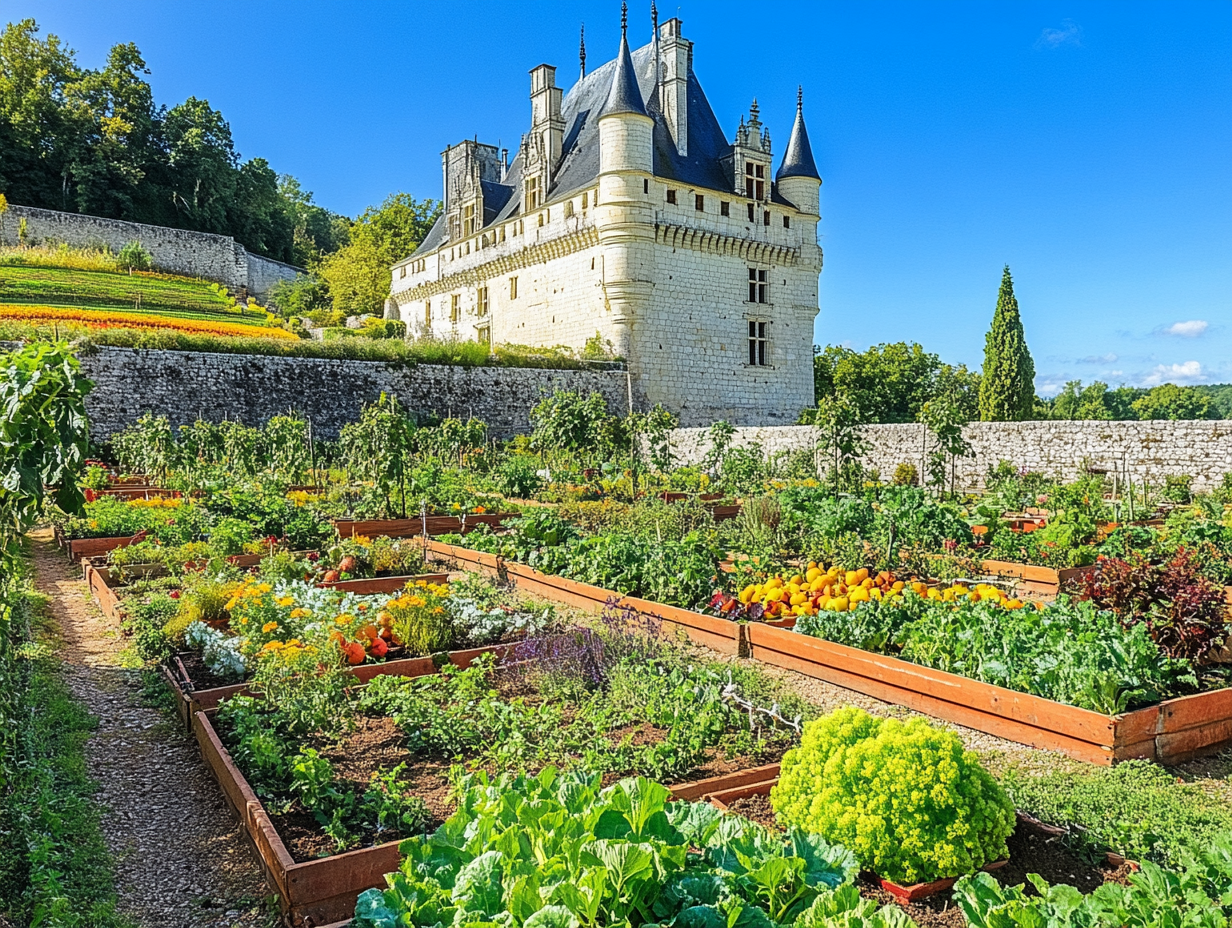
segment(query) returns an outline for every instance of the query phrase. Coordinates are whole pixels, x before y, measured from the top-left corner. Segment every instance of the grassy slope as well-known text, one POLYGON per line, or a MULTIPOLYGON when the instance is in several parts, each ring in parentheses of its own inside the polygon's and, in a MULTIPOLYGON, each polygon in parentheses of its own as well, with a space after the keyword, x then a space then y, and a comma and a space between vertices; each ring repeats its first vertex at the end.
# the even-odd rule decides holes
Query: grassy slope
POLYGON ((251 314, 243 315, 229 304, 227 297, 206 282, 184 278, 48 267, 0 266, 0 304, 61 306, 116 311, 138 311, 167 316, 225 318, 229 321, 254 320, 251 314))

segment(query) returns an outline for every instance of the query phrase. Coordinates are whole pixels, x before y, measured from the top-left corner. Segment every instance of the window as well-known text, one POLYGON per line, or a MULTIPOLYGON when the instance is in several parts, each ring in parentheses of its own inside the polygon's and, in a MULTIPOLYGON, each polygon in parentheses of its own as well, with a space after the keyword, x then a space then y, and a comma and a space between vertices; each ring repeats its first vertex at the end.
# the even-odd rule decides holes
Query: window
POLYGON ((790 217, 787 215, 783 215, 783 228, 790 228, 790 217))
POLYGON ((513 300, 517 299, 518 293, 518 278, 514 276, 510 278, 510 299, 513 300))
POLYGON ((644 178, 643 186, 644 190, 644 194, 649 194, 649 180, 644 178))
POLYGON ((574 207, 573 202, 574 201, 570 200, 565 202, 564 211, 565 218, 568 218, 574 215, 574 207))
POLYGON ((763 269, 748 268, 748 303, 768 303, 768 271, 763 269))
POLYGON ((475 231, 475 208, 472 203, 464 208, 463 233, 464 236, 471 236, 475 231))
POLYGON ((424 323, 425 327, 431 327, 431 304, 430 300, 425 300, 423 305, 424 313, 424 323))
POLYGON ((500 229, 499 236, 499 241, 503 243, 506 239, 506 227, 502 225, 500 229))
POLYGON ((538 222, 537 220, 538 227, 543 227, 545 222, 544 214, 539 212, 538 217, 538 222))
POLYGON ((589 192, 583 192, 582 197, 581 203, 581 207, 584 212, 588 209, 589 203, 589 192))
POLYGON ((745 169, 745 195, 751 199, 761 201, 765 199, 765 166, 746 162, 745 169))
POLYGON ((526 185, 526 211, 535 210, 539 204, 538 178, 527 178, 526 185))
POLYGON ((482 318, 487 316, 489 307, 489 288, 485 286, 478 288, 477 301, 477 315, 482 318))
POLYGON ((700 195, 695 195, 695 211, 704 211, 704 196, 699 194, 700 195))
POLYGON ((451 320, 454 324, 458 321, 460 313, 460 294, 451 294, 451 320))
POLYGON ((766 321, 748 320, 748 365, 753 366, 767 366, 767 350, 766 321))
POLYGON ((771 214, 768 210, 763 212, 763 226, 769 226, 771 219, 771 214))
POLYGON ((730 203, 727 201, 721 201, 720 206, 720 212, 721 216, 726 217, 730 217, 730 203))
POLYGON ((672 204, 677 204, 676 189, 668 189, 666 195, 667 203, 672 204))
POLYGON ((485 325, 477 327, 477 341, 481 344, 486 345, 490 347, 491 342, 490 333, 490 326, 485 325))
POLYGON ((403 266, 400 269, 400 278, 405 278, 406 274, 406 268, 407 267, 403 266))
POLYGON ((749 222, 755 222, 755 206, 751 203, 747 205, 748 219, 749 222))

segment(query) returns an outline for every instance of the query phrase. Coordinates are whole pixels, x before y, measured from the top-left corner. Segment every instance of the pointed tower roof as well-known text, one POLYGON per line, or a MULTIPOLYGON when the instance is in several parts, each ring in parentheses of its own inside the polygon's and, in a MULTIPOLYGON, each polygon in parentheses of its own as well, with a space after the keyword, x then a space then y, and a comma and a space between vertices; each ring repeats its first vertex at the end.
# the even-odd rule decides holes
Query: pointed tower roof
POLYGON ((776 180, 792 177, 805 177, 821 180, 820 176, 816 167, 802 112, 802 88, 798 88, 797 111, 791 134, 782 163, 776 175, 776 180))
POLYGON ((615 62, 616 66, 609 93, 600 113, 599 118, 617 114, 634 114, 648 116, 632 61, 627 41, 627 4, 622 3, 622 36, 619 51, 615 62))

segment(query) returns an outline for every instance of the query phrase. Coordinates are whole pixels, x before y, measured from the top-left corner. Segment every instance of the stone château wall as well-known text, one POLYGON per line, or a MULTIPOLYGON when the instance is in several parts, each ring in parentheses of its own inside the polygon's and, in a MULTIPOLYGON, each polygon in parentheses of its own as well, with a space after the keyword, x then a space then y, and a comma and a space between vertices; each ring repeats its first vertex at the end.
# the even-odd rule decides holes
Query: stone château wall
POLYGON ((256 299, 262 299, 277 280, 294 278, 300 270, 285 263, 251 254, 231 237, 64 212, 12 205, 0 218, 0 244, 17 244, 22 219, 26 222, 25 240, 30 243, 60 242, 79 247, 107 246, 115 252, 131 241, 139 241, 159 269, 169 273, 201 278, 221 284, 236 294, 243 287, 256 299))
MULTIPOLYGON (((1004 459, 1019 468, 1072 479, 1088 467, 1119 473, 1137 482, 1161 483, 1166 475, 1191 475, 1196 489, 1209 489, 1221 482, 1225 473, 1232 472, 1232 421, 1053 421, 970 423, 963 432, 971 447, 971 454, 957 461, 957 485, 972 490, 982 487, 986 471, 1004 459)), ((867 449, 862 462, 888 479, 900 463, 912 463, 922 475, 935 444, 924 426, 919 424, 868 425, 864 430, 867 449)), ((732 443, 737 446, 759 444, 768 455, 814 448, 818 431, 808 426, 737 429, 732 443)), ((678 429, 673 434, 673 449, 682 464, 701 461, 710 445, 705 429, 678 429)))
POLYGON ((506 437, 530 431, 528 412, 544 396, 563 389, 602 393, 612 411, 622 413, 628 408, 629 382, 623 370, 548 370, 517 368, 467 368, 431 365, 408 366, 391 363, 100 347, 81 359, 84 373, 96 384, 86 400, 93 438, 101 441, 134 422, 144 413, 167 416, 173 426, 191 423, 199 416, 210 421, 229 419, 256 426, 291 409, 310 417, 317 437, 335 438, 342 426, 357 419, 364 404, 386 392, 397 396, 410 410, 446 417, 479 418, 488 423, 493 437, 506 437))

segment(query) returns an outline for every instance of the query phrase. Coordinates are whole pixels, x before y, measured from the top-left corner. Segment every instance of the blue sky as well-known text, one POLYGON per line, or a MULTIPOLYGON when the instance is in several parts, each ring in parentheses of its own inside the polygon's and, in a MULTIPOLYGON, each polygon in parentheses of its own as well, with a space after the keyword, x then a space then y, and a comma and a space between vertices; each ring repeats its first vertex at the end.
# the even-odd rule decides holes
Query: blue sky
MULTIPOLYGON (((664 0, 660 18, 678 14, 695 45, 694 66, 721 123, 731 133, 755 95, 780 155, 789 133, 796 84, 803 83, 810 136, 823 178, 821 239, 825 252, 815 341, 861 348, 883 341, 916 340, 948 361, 979 366, 1003 264, 1010 264, 1042 393, 1072 378, 1141 385, 1232 381, 1232 3, 1146 3, 700 2, 678 6, 664 0)), ((514 148, 529 124, 529 67, 551 62, 566 89, 576 77, 579 22, 585 22, 590 67, 613 57, 620 33, 617 2, 286 2, 205 0, 2 0, 4 20, 32 16, 78 51, 81 64, 98 67, 111 43, 134 40, 146 56, 157 101, 172 105, 191 95, 206 98, 229 119, 239 150, 298 176, 322 205, 352 215, 394 191, 439 197, 441 149, 468 136, 514 148)), ((649 1, 630 10, 632 40, 649 40, 649 1)))

